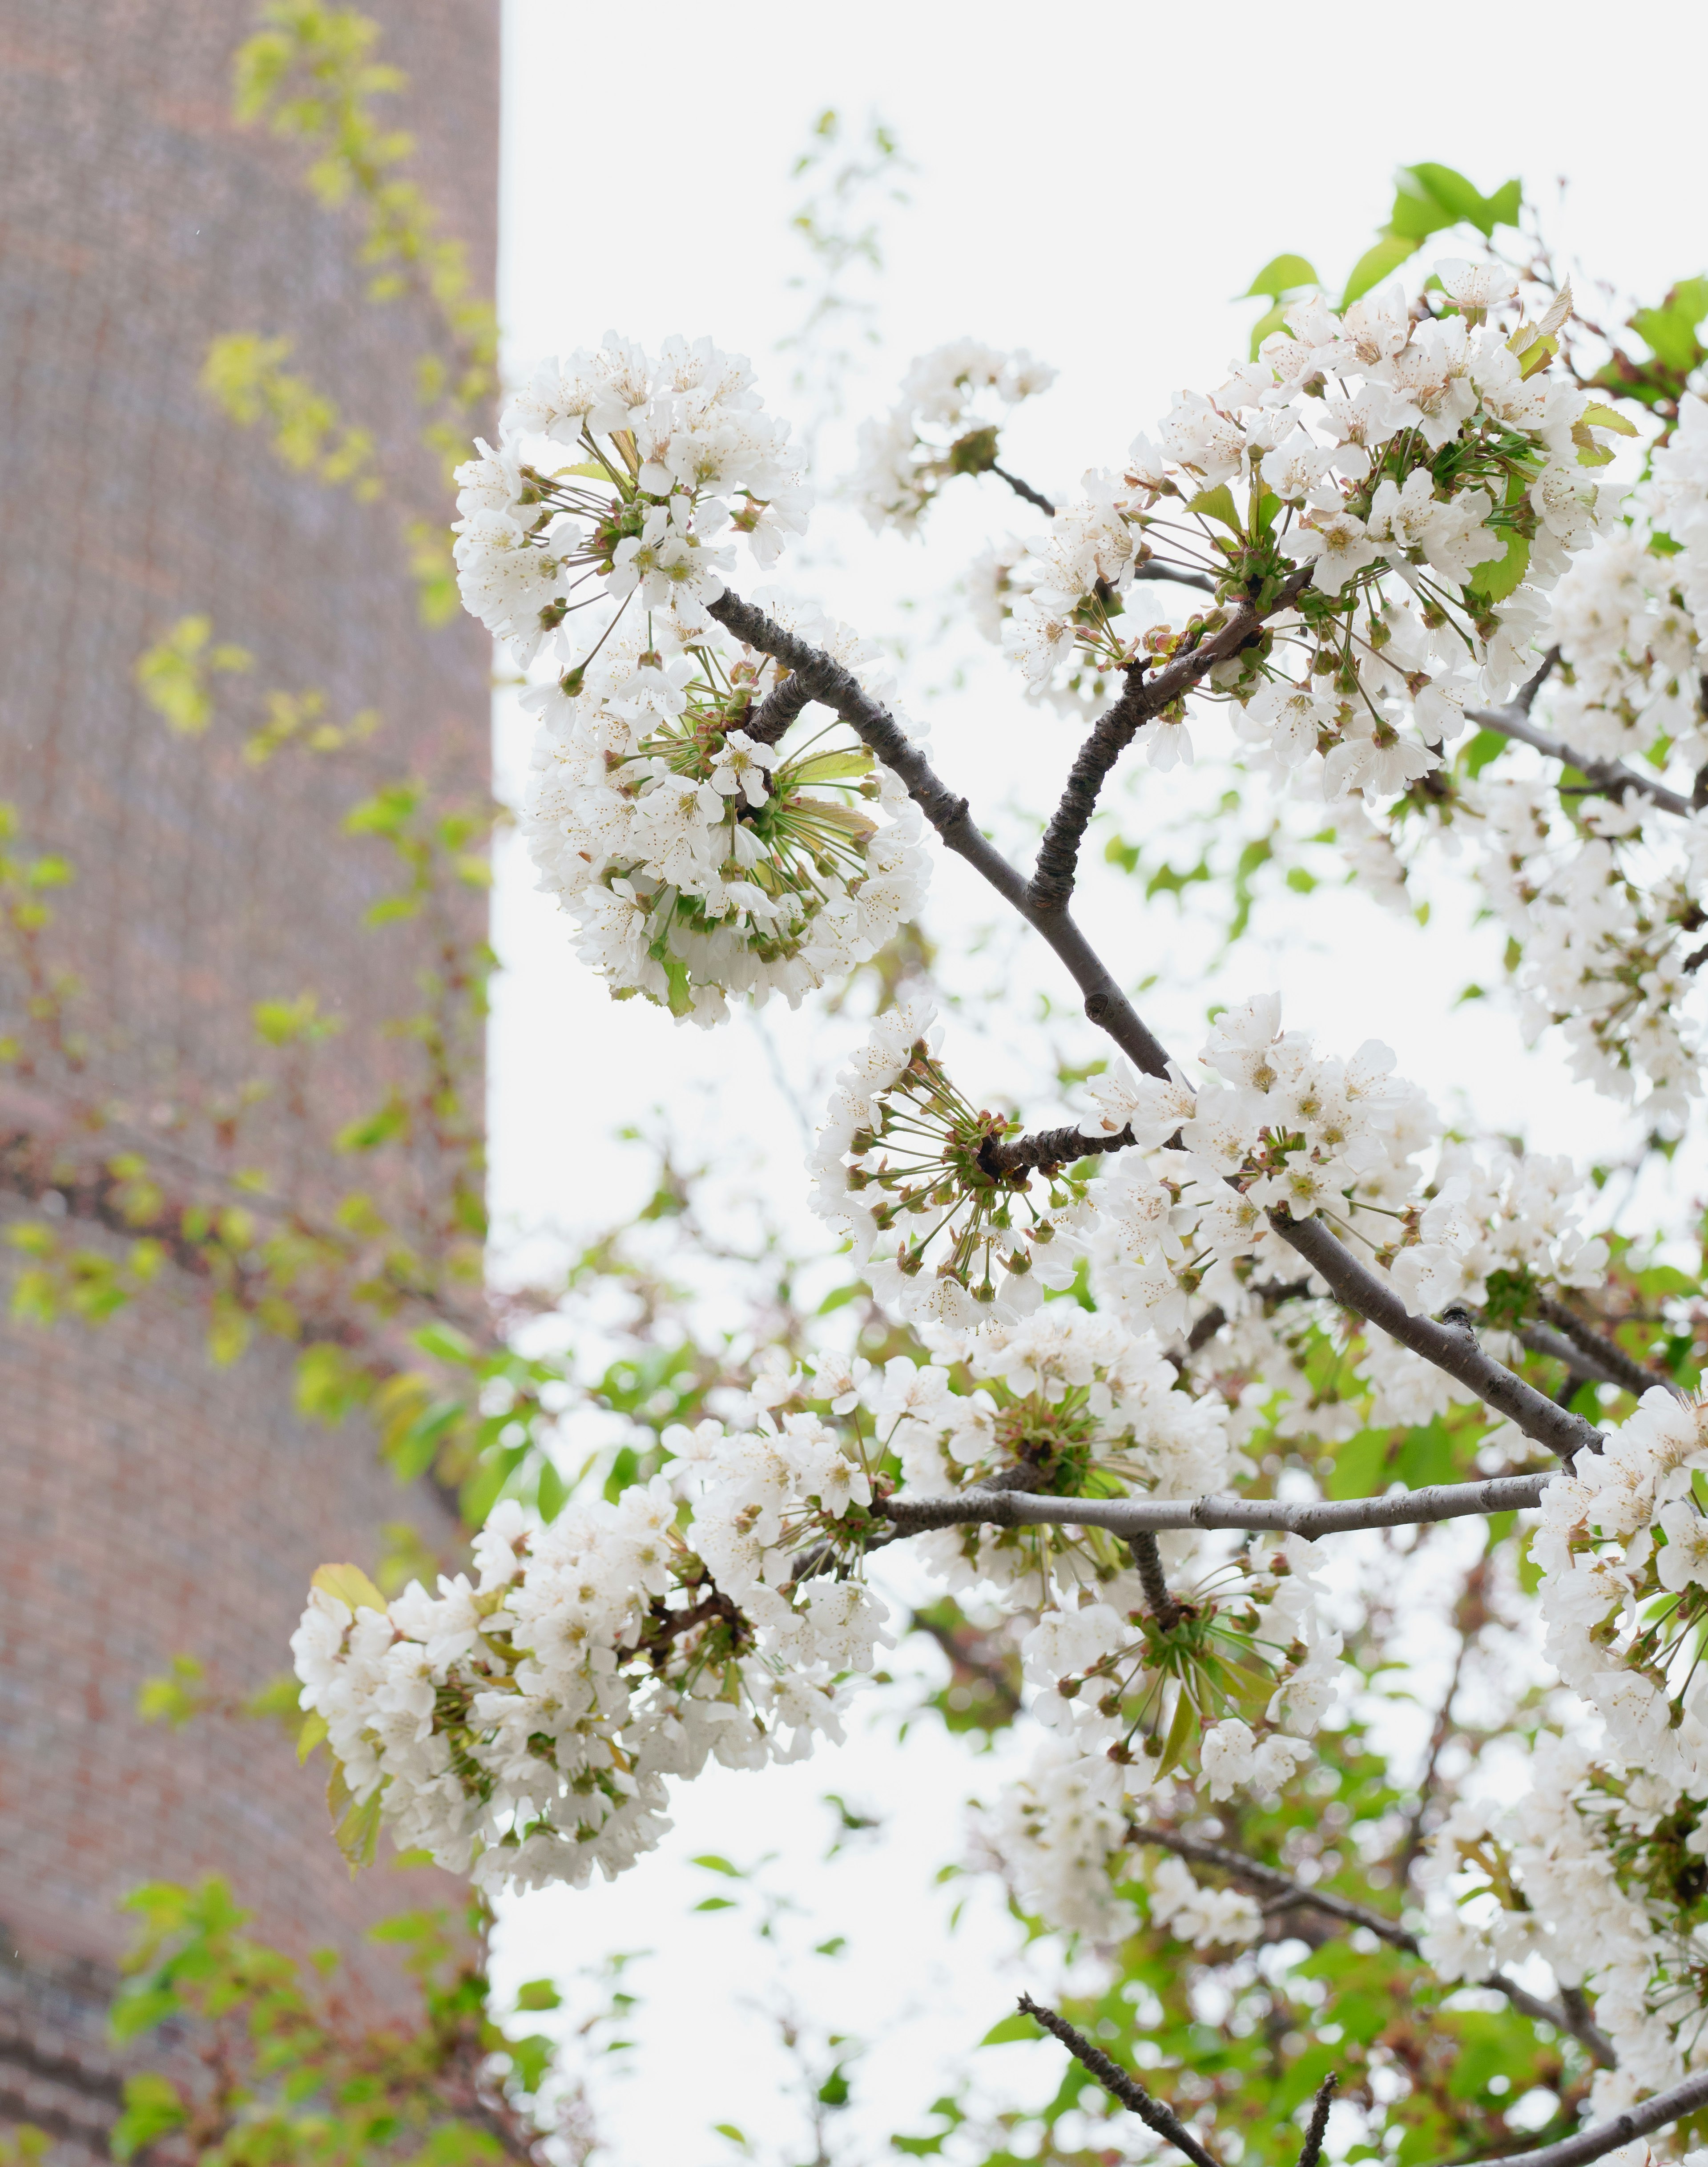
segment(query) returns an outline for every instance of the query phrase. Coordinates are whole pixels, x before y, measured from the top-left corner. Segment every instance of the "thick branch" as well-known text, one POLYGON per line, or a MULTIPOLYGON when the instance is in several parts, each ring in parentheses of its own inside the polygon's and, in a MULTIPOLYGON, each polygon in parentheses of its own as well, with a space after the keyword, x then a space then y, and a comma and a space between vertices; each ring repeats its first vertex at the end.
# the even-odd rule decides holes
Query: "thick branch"
MULTIPOLYGON (((1286 1905, 1312 1909, 1351 1926, 1363 1927, 1388 1945, 1422 1960, 1418 1937, 1391 1917, 1330 1891, 1310 1887, 1239 1852, 1151 1825, 1132 1826, 1126 1840, 1135 1844, 1153 1844, 1190 1861, 1219 1869, 1286 1905)), ((1601 2067, 1615 2067, 1614 2051, 1605 2035, 1584 2015, 1536 1997, 1499 1971, 1475 1984, 1502 1993, 1524 2014, 1576 2036, 1601 2067)))
POLYGON ((1066 1498, 982 1487, 942 1498, 887 1497, 875 1501, 872 1509, 907 1534, 951 1525, 982 1524, 1002 1527, 1054 1524, 1101 1528, 1129 1540, 1140 1534, 1189 1529, 1229 1529, 1298 1534, 1305 1539, 1356 1529, 1416 1524, 1535 1507, 1552 1476, 1541 1474, 1490 1478, 1474 1483, 1436 1486, 1376 1498, 1294 1504, 1268 1499, 1216 1495, 1196 1500, 1066 1498))
POLYGON ((1554 2144, 1528 2151, 1504 2154, 1486 2167, 1580 2167, 1689 2115, 1708 2103, 1708 2072, 1699 2072, 1678 2085, 1595 2127, 1554 2144))
POLYGON ((812 697, 810 689, 792 672, 780 680, 752 713, 751 718, 742 726, 755 743, 774 745, 779 742, 812 697))
POLYGON ((1335 1298, 1452 1376, 1536 1442, 1568 1460, 1579 1450, 1600 1450, 1602 1434, 1581 1417, 1562 1408, 1483 1353, 1470 1332, 1446 1326, 1409 1312, 1396 1290, 1351 1255, 1319 1216, 1298 1221, 1272 1212, 1270 1224, 1327 1284, 1335 1298))
POLYGON ((708 607, 712 616, 743 644, 783 662, 801 679, 806 695, 832 708, 902 781, 946 847, 961 856, 1048 943, 1067 967, 1084 996, 1086 1014, 1145 1073, 1161 1077, 1168 1067, 1163 1051, 1066 910, 1039 912, 1030 903, 1025 881, 970 820, 967 802, 951 792, 886 708, 865 691, 851 672, 733 594, 727 593, 708 607))
POLYGON ((1264 620, 1291 606, 1312 575, 1309 565, 1289 576, 1267 608, 1261 612, 1246 604, 1235 609, 1225 624, 1148 676, 1143 662, 1128 670, 1124 691, 1090 731, 1076 757, 1041 845, 1028 895, 1034 908, 1043 912, 1065 909, 1073 890, 1079 850, 1105 778, 1138 730, 1192 691, 1211 668, 1260 638, 1264 620))
POLYGON ((1689 799, 1620 762, 1599 760, 1530 721, 1528 709, 1515 702, 1497 709, 1467 709, 1467 720, 1530 745, 1540 752, 1582 772, 1596 788, 1616 798, 1632 790, 1672 813, 1689 818, 1693 809, 1689 799))
MULTIPOLYGON (((850 671, 732 592, 709 605, 711 613, 743 643, 784 663, 798 675, 808 696, 831 707, 901 780, 946 846, 963 856, 1053 949, 1082 989, 1087 1015, 1145 1073, 1164 1078, 1169 1067, 1166 1051, 1137 1014, 1064 906, 1039 907, 1027 883, 973 824, 966 801, 950 792, 885 707, 864 691, 850 671)), ((1277 1220, 1276 1228, 1309 1262, 1339 1300, 1453 1375, 1531 1437, 1562 1454, 1600 1447, 1600 1433, 1520 1380, 1476 1347, 1473 1338, 1410 1316, 1395 1294, 1351 1257, 1322 1222, 1277 1220)), ((1259 613, 1243 607, 1215 634, 1145 681, 1138 699, 1154 713, 1190 689, 1216 660, 1235 652, 1261 625, 1259 613)), ((1281 590, 1266 616, 1290 605, 1309 575, 1303 567, 1281 590)), ((1079 838, 1074 834, 1066 859, 1070 875, 1079 838)))
POLYGON ((1198 2167, 1217 2167, 1217 2163, 1168 2106, 1153 2098, 1138 2081, 1053 2010, 1035 2002, 1023 1993, 1018 2001, 1019 2009, 1059 2039, 1114 2099, 1198 2167))
POLYGON ((1655 1373, 1630 1356, 1610 1338, 1598 1333, 1569 1307, 1553 1297, 1543 1295, 1536 1302, 1537 1313, 1586 1359, 1598 1365, 1603 1378, 1638 1397, 1658 1385, 1679 1396, 1684 1396, 1680 1387, 1671 1378, 1655 1373))
POLYGON ((1028 1134, 1002 1142, 988 1136, 977 1155, 981 1168, 994 1178, 1035 1168, 1049 1168, 1072 1163, 1081 1158, 1110 1152, 1132 1147, 1135 1141, 1129 1126, 1113 1135, 1105 1132, 1086 1134, 1070 1125, 1055 1129, 1028 1134))

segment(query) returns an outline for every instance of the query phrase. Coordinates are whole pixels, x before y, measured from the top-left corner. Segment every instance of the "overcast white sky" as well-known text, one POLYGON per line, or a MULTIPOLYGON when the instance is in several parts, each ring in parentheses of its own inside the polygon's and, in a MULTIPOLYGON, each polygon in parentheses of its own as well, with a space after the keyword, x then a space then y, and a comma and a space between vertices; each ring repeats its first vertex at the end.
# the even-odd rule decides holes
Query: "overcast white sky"
MULTIPOLYGON (((799 317, 788 166, 823 105, 885 117, 914 164, 911 205, 891 227, 874 405, 914 352, 962 333, 1034 349, 1062 372, 1015 443, 1036 480, 1060 490, 1154 424, 1181 386, 1219 383, 1255 311, 1231 299, 1276 252, 1298 250, 1335 286, 1387 215, 1394 165, 1428 158, 1459 167, 1487 191, 1516 172, 1546 204, 1562 174, 1572 183, 1554 230, 1589 266, 1649 296, 1708 262, 1700 162, 1705 40, 1700 8, 1662 2, 1620 18, 1585 6, 1440 0, 1430 10, 1137 5, 1057 10, 875 0, 857 9, 755 0, 718 11, 666 0, 640 9, 507 0, 501 304, 512 369, 617 328, 650 342, 677 329, 750 353, 787 411, 786 372, 770 351, 799 317)), ((808 2002, 851 2032, 907 2021, 854 2111, 874 2138, 911 2126, 941 2084, 939 2058, 973 2045, 1022 1981, 999 1968, 1010 1931, 986 1895, 951 1941, 929 1875, 957 1850, 961 1799, 991 1777, 920 1731, 898 1748, 886 1738, 781 1774, 710 1779, 681 1799, 672 1844, 611 1889, 530 1899, 510 1921, 505 1957, 518 1977, 573 1971, 615 1949, 653 1948, 636 2080, 608 2087, 607 2117, 627 2167, 692 2167, 732 2154, 708 2126, 731 2118, 760 2135, 791 2126, 772 2091, 764 2004, 780 1989, 782 1945, 849 1934, 851 1954, 801 1961, 808 2002), (759 1941, 735 1912, 690 1913, 719 1878, 686 1862, 701 1852, 747 1859, 779 1852, 775 1876, 821 1915, 759 1941), (882 1809, 887 1831, 824 1869, 833 1789, 882 1809)), ((500 1217, 595 1225, 635 1197, 645 1169, 634 1152, 586 1147, 658 1102, 690 1136, 722 1136, 742 1177, 797 1208, 798 1110, 828 1056, 808 1020, 771 1012, 769 1052, 748 1023, 702 1038, 638 1001, 616 1007, 573 960, 563 921, 511 861, 500 881, 497 940, 511 972, 500 991, 494 1041, 494 1195, 500 1217)), ((1374 1032, 1447 1103, 1467 1089, 1483 1117, 1579 1152, 1612 1139, 1618 1124, 1552 1067, 1526 1073, 1512 1023, 1480 1004, 1442 1014, 1478 961, 1393 928, 1351 898, 1326 944, 1278 904, 1264 941, 1290 1018, 1346 1046, 1374 1032)), ((937 699, 928 661, 903 687, 952 783, 1039 808, 1071 737, 1025 710, 996 665, 937 699)), ((882 635, 913 588, 939 591, 946 568, 897 543, 870 545, 831 515, 810 578, 836 613, 882 635)), ((1136 983, 1178 940, 1171 909, 1102 887, 1110 960, 1136 983)), ((953 945, 990 914, 958 866, 936 880, 930 924, 953 945)), ((1017 523, 1008 506, 971 491, 944 527, 967 544, 1017 523)), ((1155 1020, 1187 1052, 1203 1000, 1163 985, 1155 1020)), ((1002 2048, 981 2058, 1022 2086, 1045 2082, 1032 2048, 1002 2048)), ((1169 779, 1141 774, 1129 832, 1166 810, 1169 779)), ((514 764, 521 739, 500 700, 500 761, 514 764)))

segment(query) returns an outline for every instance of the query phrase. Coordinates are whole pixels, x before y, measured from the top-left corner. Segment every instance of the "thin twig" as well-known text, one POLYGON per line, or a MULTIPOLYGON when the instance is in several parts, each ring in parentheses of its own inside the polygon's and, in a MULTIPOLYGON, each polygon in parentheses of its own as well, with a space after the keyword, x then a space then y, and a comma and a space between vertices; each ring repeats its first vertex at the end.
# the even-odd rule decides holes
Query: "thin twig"
POLYGON ((1334 2095, 1338 2086, 1338 2074, 1331 2071, 1319 2088, 1303 2145, 1298 2156, 1297 2167, 1317 2167, 1320 2159, 1334 2095))
POLYGON ((917 1498, 892 1497, 875 1500, 872 1509, 907 1534, 954 1525, 980 1524, 1003 1527, 1055 1524, 1101 1528, 1129 1540, 1140 1533, 1192 1529, 1229 1529, 1298 1534, 1305 1539, 1356 1529, 1419 1524, 1536 1507, 1552 1474, 1493 1477, 1474 1483, 1435 1486, 1382 1497, 1291 1504, 1278 1500, 1219 1495, 1193 1500, 1066 1498, 980 1486, 952 1497, 917 1498))
POLYGON ((1681 2083, 1574 2137, 1532 2150, 1501 2155, 1497 2161, 1473 2163, 1473 2167, 1580 2167, 1689 2115, 1708 2103, 1708 2072, 1699 2072, 1681 2083))
MULTIPOLYGON (((1155 581, 1166 581, 1187 586, 1212 596, 1217 592, 1217 582, 1208 574, 1170 565, 1166 561, 1152 559, 1132 569, 1134 579, 1155 581)), ((1007 485, 1013 491, 1049 517, 1055 517, 1056 506, 1041 492, 993 460, 988 469, 1007 485)))
POLYGON ((1018 2007, 1060 2041, 1118 2101, 1195 2164, 1193 2167, 1218 2167, 1214 2159, 1168 2106, 1153 2098, 1137 2080, 1053 2010, 1034 2001, 1029 1995, 1020 1995, 1018 2007))
POLYGON ((1007 485, 1013 492, 1050 517, 1055 516, 1056 508, 1051 500, 1023 479, 1002 467, 993 460, 988 470, 1007 485))
POLYGON ((1182 1608, 1169 1589, 1155 1532, 1142 1529, 1129 1539, 1129 1548, 1143 1588, 1148 1609, 1163 1630, 1172 1630, 1183 1616, 1182 1608))
MULTIPOLYGON (((1422 1959, 1417 1937, 1386 1915, 1330 1892, 1299 1883, 1284 1873, 1227 1847, 1150 1825, 1131 1826, 1125 1841, 1135 1844, 1154 1844, 1190 1861, 1219 1868, 1288 1905, 1314 1910, 1351 1926, 1362 1927, 1404 1953, 1422 1959)), ((1575 2013, 1539 1998, 1499 1971, 1481 1980, 1468 1983, 1500 1992, 1522 2013, 1576 2037, 1600 2067, 1616 2066, 1612 2045, 1583 2011, 1575 2013)))

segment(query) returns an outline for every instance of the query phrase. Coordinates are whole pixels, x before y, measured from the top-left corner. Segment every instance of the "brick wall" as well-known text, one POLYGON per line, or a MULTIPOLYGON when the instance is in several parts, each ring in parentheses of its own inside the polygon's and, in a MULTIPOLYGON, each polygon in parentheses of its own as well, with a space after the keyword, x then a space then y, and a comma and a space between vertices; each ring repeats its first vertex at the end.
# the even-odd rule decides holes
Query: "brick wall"
MULTIPOLYGON (((64 850, 79 869, 61 916, 99 1024, 96 1073, 136 1115, 184 1089, 218 1090, 253 1068, 250 1004, 313 988, 355 1023, 397 1012, 407 959, 354 924, 384 877, 378 860, 330 840, 350 779, 303 759, 251 773, 230 739, 177 742, 133 690, 135 656, 178 617, 198 611, 256 654, 259 682, 324 688, 333 718, 377 706, 408 755, 484 775, 489 650, 467 623, 423 634, 383 506, 357 509, 289 473, 209 411, 195 383, 207 340, 223 330, 293 335, 298 365, 407 458, 417 326, 407 307, 365 305, 344 228, 305 194, 291 152, 230 122, 229 56, 253 20, 246 0, 0 0, 0 485, 11 512, 0 581, 0 786, 34 846, 64 850)), ((456 1894, 445 1877, 375 1873, 352 1886, 326 1834, 322 1772, 299 1772, 270 1730, 205 1718, 176 1735, 135 1720, 135 1687, 179 1649, 209 1660, 223 1689, 247 1690, 281 1669, 307 1571, 329 1555, 373 1561, 383 1521, 411 1516, 439 1548, 452 1531, 432 1497, 398 1492, 359 1431, 305 1428, 291 1415, 288 1353, 261 1350, 227 1372, 209 1370, 193 1312, 172 1291, 103 1327, 0 1331, 0 2115, 34 2114, 77 2151, 111 2117, 114 2090, 98 2016, 125 1930, 114 1900, 142 1878, 226 1873, 265 1931, 299 1947, 339 1944, 368 2007, 394 2005, 395 1976, 361 1932, 382 1911, 456 1894)), ((418 171, 489 275, 494 220, 498 0, 366 0, 412 82, 405 117, 421 140, 418 171)), ((329 1068, 333 1102, 367 1104, 378 1084, 352 1032, 329 1068)), ((281 1114, 266 1138, 268 1161, 312 1183, 318 1147, 281 1114)))

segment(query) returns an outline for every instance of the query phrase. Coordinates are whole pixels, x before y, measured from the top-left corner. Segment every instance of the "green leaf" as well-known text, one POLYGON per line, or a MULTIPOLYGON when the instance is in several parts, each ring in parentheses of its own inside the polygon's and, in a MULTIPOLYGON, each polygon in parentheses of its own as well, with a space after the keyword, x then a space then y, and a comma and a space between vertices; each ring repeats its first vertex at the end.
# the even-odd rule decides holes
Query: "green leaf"
POLYGON ((1226 483, 1200 491, 1187 502, 1187 510, 1223 524, 1236 533, 1244 533, 1240 516, 1226 483))
POLYGON ((1177 1693, 1175 1709, 1160 1758, 1155 1766, 1154 1780, 1159 1782, 1173 1770, 1183 1756, 1198 1720, 1197 1711, 1188 1694, 1181 1689, 1177 1693))
POLYGON ((543 1520, 549 1523, 560 1513, 569 1496, 569 1486, 556 1465, 548 1460, 541 1465, 537 1488, 537 1505, 543 1520))
POLYGON ((109 2030, 115 2042, 122 2044, 178 2014, 183 2006, 176 1993, 166 1987, 142 1987, 124 1991, 111 2005, 108 2019, 109 2030))
POLYGON ((352 1611, 367 1608, 383 1613, 387 1608, 386 1598, 362 1568, 350 1563, 322 1565, 312 1576, 311 1586, 346 1604, 352 1611))
POLYGON ((317 1710, 309 1713, 305 1718, 299 1732, 296 1745, 297 1758, 299 1765, 304 1764, 328 1735, 328 1726, 325 1716, 317 1710))
POLYGON ((706 1854, 695 1857, 690 1862, 703 1868, 732 1878, 743 1878, 743 1871, 724 1857, 715 1854, 706 1854))
POLYGON ((1506 749, 1509 741, 1502 733, 1480 728, 1462 750, 1459 757, 1467 772, 1474 778, 1506 749))
POLYGON ((1531 558, 1530 539, 1512 529, 1502 554, 1486 561, 1473 569, 1467 585, 1475 591, 1495 604, 1509 597, 1524 579, 1531 558))
POLYGON ((713 1895, 702 1900, 691 1908, 697 1912, 705 1912, 718 1910, 727 1908, 734 1908, 734 1899, 713 1895))
POLYGON ((1581 427, 1610 429, 1629 437, 1634 437, 1639 433, 1636 425, 1628 417, 1599 402, 1591 402, 1578 418, 1581 427))
POLYGON ((547 1978, 526 1982, 518 1990, 516 2004, 517 2010, 531 2011, 555 2010, 562 2005, 562 1996, 554 1982, 547 1978))
POLYGON ((1484 197, 1464 175, 1443 165, 1426 162, 1404 170, 1441 208, 1444 224, 1463 223, 1473 225, 1487 237, 1491 237, 1495 225, 1515 223, 1521 199, 1521 185, 1516 179, 1510 181, 1492 198, 1484 197))
POLYGON ((796 765, 791 764, 794 779, 801 784, 820 783, 857 778, 870 774, 873 766, 873 755, 863 747, 817 755, 796 765))
POLYGON ((459 1331, 446 1324, 436 1322, 421 1327, 411 1335, 415 1344, 424 1351, 445 1361, 466 1365, 473 1360, 476 1351, 473 1342, 459 1331))
POLYGON ((824 1297, 816 1313, 821 1317, 829 1314, 864 1294, 866 1290, 864 1282, 856 1280, 834 1289, 824 1297))
POLYGON ((1039 2036, 1039 2028, 1034 2019, 1023 2011, 1016 2011, 1007 2016, 992 2027, 978 2043, 981 2047, 1034 2040, 1039 2036))
POLYGON ((1410 239, 1392 233, 1379 238, 1358 260, 1349 276, 1340 303, 1343 309, 1375 287, 1417 252, 1421 239, 1410 239))
POLYGON ((170 2130, 181 2127, 188 2118, 188 2111, 175 2084, 158 2072, 145 2071, 127 2078, 124 2086, 124 2109, 113 2129, 109 2141, 113 2157, 123 2162, 170 2130))
POLYGON ((1708 279, 1696 278, 1682 281, 1670 289, 1660 308, 1639 310, 1630 318, 1630 326, 1644 339, 1658 361, 1678 374, 1688 374, 1703 357, 1703 348, 1696 336, 1696 329, 1708 312, 1708 279))
POLYGON ((1264 296, 1278 302, 1287 295, 1305 289, 1319 288, 1321 282, 1318 273, 1309 260, 1298 254, 1284 253, 1275 257, 1257 273, 1242 299, 1264 296))

